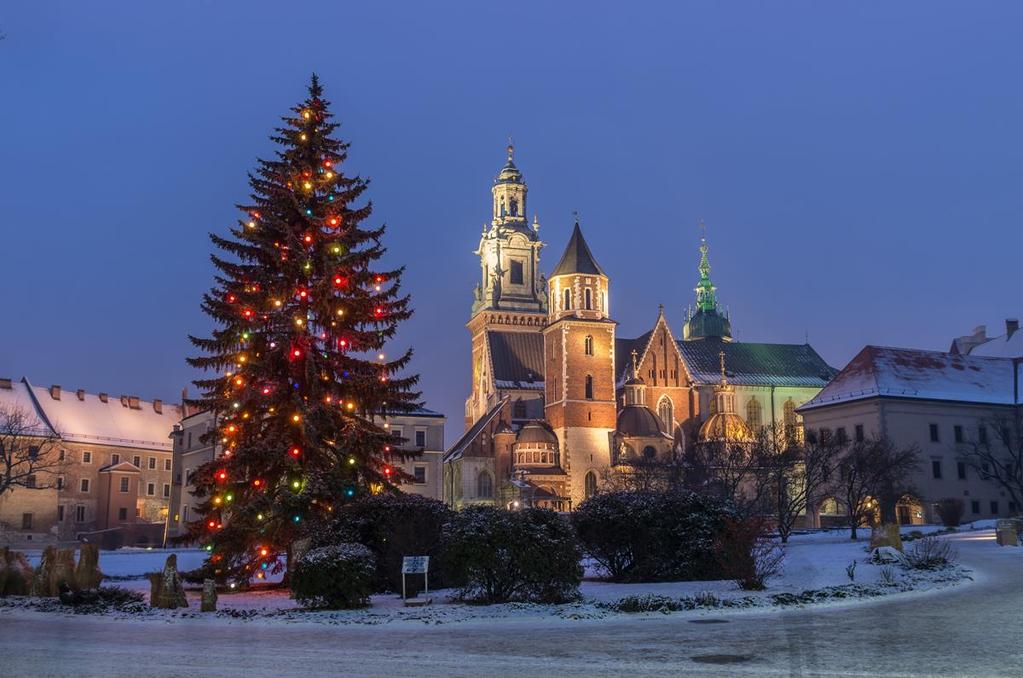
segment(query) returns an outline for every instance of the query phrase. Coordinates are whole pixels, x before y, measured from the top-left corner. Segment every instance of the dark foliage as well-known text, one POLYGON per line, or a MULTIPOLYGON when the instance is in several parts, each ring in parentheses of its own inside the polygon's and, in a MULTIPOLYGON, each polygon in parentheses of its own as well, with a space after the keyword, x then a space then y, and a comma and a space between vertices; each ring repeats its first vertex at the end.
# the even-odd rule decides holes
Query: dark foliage
POLYGON ((291 591, 294 598, 307 607, 333 609, 350 609, 368 606, 376 565, 371 550, 360 544, 346 544, 342 543, 313 549, 300 558, 291 573, 291 591))
POLYGON ((741 519, 726 518, 723 522, 723 528, 715 542, 715 553, 718 565, 723 576, 734 581, 742 590, 763 590, 767 579, 779 573, 784 555, 783 551, 766 536, 766 525, 763 519, 756 517, 741 519))
MULTIPOLYGON (((312 538, 313 548, 338 543, 348 542, 363 544, 374 554, 376 565, 373 587, 377 592, 402 590, 401 564, 404 556, 430 556, 430 588, 444 586, 445 580, 439 557, 443 526, 454 514, 441 501, 410 494, 388 493, 367 497, 342 507, 334 513, 333 519, 315 532, 312 538)), ((423 585, 423 577, 407 577, 408 594, 412 595, 423 585)))
POLYGON ((567 521, 552 511, 541 509, 511 511, 485 506, 473 506, 458 512, 444 528, 444 562, 448 572, 460 582, 460 597, 484 604, 517 601, 548 603, 562 603, 578 598, 578 587, 582 579, 581 552, 575 533, 567 521))
POLYGON ((100 613, 110 611, 124 611, 133 612, 145 607, 145 601, 142 593, 118 587, 101 587, 94 589, 73 590, 65 584, 60 587, 59 599, 62 604, 75 608, 75 612, 88 613, 100 613))
POLYGON ((937 513, 942 522, 945 527, 959 527, 964 514, 965 506, 963 500, 956 498, 946 498, 938 502, 936 508, 937 513))
POLYGON ((648 492, 616 492, 597 495, 583 502, 571 517, 584 550, 607 571, 612 580, 630 582, 720 579, 714 549, 716 535, 722 530, 725 518, 733 517, 732 509, 722 502, 688 491, 666 493, 648 492))

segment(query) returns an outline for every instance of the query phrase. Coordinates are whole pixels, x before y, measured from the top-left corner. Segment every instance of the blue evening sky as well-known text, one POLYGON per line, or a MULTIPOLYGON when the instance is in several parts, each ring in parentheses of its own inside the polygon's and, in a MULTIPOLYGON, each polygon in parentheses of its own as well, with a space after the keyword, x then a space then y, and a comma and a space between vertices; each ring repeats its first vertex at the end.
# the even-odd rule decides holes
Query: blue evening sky
POLYGON ((810 342, 838 368, 866 343, 941 349, 979 323, 1000 334, 1003 318, 1022 313, 1019 273, 1023 240, 1023 4, 1006 2, 505 2, 40 2, 4 3, 0 21, 0 282, 4 303, 0 375, 75 388, 174 399, 191 378, 186 335, 208 329, 198 300, 211 281, 207 231, 224 232, 247 193, 246 172, 273 148, 266 137, 286 108, 301 99, 311 70, 320 74, 353 149, 347 169, 371 178, 376 220, 389 224, 390 261, 404 263, 417 314, 401 331, 399 345, 413 344, 427 404, 449 416, 449 443, 460 428, 470 369, 466 323, 479 265, 472 254, 490 210, 490 181, 502 163, 509 132, 530 189, 529 211, 540 216, 547 271, 558 261, 577 209, 593 252, 611 277, 612 310, 622 337, 648 330, 662 302, 677 333, 695 282, 699 218, 707 222, 714 279, 741 341, 810 342))

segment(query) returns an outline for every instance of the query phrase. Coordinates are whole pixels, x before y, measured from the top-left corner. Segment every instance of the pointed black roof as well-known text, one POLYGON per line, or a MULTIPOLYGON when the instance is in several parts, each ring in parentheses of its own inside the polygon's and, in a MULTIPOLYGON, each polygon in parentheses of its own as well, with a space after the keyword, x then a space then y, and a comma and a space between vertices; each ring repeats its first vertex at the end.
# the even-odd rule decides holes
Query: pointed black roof
POLYGON ((604 276, 606 275, 594 258, 583 236, 578 222, 576 222, 571 236, 565 251, 561 259, 551 275, 555 276, 578 273, 604 276))

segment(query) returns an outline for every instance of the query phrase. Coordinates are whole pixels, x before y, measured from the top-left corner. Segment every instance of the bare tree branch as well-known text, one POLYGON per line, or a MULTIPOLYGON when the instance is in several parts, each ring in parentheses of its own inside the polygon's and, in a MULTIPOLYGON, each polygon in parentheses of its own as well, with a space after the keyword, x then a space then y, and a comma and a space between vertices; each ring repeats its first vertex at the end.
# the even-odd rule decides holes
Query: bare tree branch
POLYGON ((1017 507, 1023 506, 1023 407, 1016 406, 1011 412, 1001 414, 993 413, 982 422, 977 437, 959 449, 959 453, 969 466, 982 477, 993 481, 1008 493, 1017 507))
POLYGON ((60 436, 42 424, 33 412, 14 406, 0 407, 0 496, 16 487, 39 490, 56 488, 59 475, 66 469, 67 462, 60 456, 60 436))

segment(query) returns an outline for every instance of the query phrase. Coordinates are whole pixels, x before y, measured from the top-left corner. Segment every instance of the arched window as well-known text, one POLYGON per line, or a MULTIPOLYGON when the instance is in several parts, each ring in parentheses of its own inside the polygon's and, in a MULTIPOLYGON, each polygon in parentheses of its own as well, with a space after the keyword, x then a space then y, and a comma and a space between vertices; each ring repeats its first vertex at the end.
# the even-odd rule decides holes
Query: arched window
POLYGON ((749 426, 754 432, 762 428, 762 407, 758 399, 754 396, 746 403, 746 421, 749 426))
POLYGON ((656 449, 652 446, 647 446, 642 450, 642 455, 645 460, 651 461, 656 458, 656 449))
POLYGON ((783 405, 783 420, 786 439, 791 441, 796 439, 797 435, 797 419, 795 409, 795 404, 791 398, 788 398, 783 405))
POLYGON ((593 471, 589 471, 585 476, 584 485, 584 494, 587 499, 594 496, 597 491, 597 478, 593 471))
POLYGON ((512 216, 518 216, 518 201, 514 197, 510 199, 510 212, 512 216))
POLYGON ((487 499, 493 498, 493 481, 489 472, 484 470, 480 472, 477 478, 477 497, 487 499))
POLYGON ((663 396, 658 403, 657 409, 658 415, 663 425, 664 432, 670 433, 673 429, 674 425, 673 412, 673 404, 670 398, 663 396))
POLYGON ((563 295, 564 301, 563 306, 563 310, 567 311, 572 309, 571 301, 571 289, 565 289, 563 295))
POLYGON ((590 374, 585 377, 585 399, 594 399, 593 390, 593 378, 590 374))
POLYGON ((584 306, 585 310, 592 310, 592 294, 590 289, 586 288, 584 291, 584 306))
POLYGON ((602 290, 600 293, 600 311, 606 314, 607 311, 606 306, 606 301, 605 294, 602 290))
POLYGON ((592 356, 594 352, 593 347, 593 338, 591 335, 587 335, 584 340, 584 351, 585 355, 592 356))

